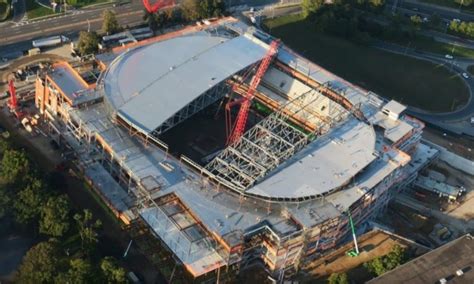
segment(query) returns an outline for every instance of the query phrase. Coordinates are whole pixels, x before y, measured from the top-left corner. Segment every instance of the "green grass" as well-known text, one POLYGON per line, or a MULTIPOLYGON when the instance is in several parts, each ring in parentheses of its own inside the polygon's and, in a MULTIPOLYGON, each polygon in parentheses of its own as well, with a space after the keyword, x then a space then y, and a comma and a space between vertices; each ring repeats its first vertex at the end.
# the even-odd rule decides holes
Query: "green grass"
POLYGON ((33 0, 26 0, 26 12, 29 20, 36 18, 54 14, 54 10, 46 8, 38 4, 33 0))
POLYGON ((270 20, 265 23, 271 33, 304 56, 350 82, 390 99, 394 99, 406 104, 431 111, 448 111, 467 102, 468 98, 468 90, 458 75, 454 75, 445 68, 425 61, 387 52, 371 47, 357 45, 347 40, 317 33, 300 15, 292 15, 270 20))

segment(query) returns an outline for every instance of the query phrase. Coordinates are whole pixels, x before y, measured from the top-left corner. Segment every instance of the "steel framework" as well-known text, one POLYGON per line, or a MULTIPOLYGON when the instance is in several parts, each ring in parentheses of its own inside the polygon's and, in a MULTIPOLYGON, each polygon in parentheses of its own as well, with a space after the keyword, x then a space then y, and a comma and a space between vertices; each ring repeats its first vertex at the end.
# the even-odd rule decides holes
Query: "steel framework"
MULTIPOLYGON (((277 52, 279 44, 279 41, 275 40, 271 42, 269 49, 260 64, 258 68, 256 73, 252 79, 249 87, 244 97, 237 102, 241 105, 234 125, 231 131, 227 131, 231 133, 227 140, 227 145, 237 142, 245 131, 245 128, 251 103, 255 95, 256 89, 260 83, 262 78, 269 66, 274 56, 277 52)), ((229 106, 235 104, 235 102, 231 102, 229 106)))
POLYGON ((312 116, 301 115, 314 108, 314 104, 318 102, 322 95, 316 90, 312 89, 289 102, 277 111, 273 113, 246 132, 241 138, 229 146, 204 167, 210 176, 218 182, 232 189, 242 193, 257 181, 265 176, 270 171, 291 157, 319 135, 326 133, 331 127, 332 121, 327 122, 321 120, 317 120, 315 127, 310 131, 301 130, 292 123, 292 121, 302 122, 302 119, 311 119, 312 116))
POLYGON ((161 134, 183 121, 215 102, 222 98, 226 95, 230 88, 226 83, 225 79, 224 81, 208 90, 197 98, 185 106, 180 110, 164 122, 158 127, 151 132, 151 135, 157 137, 161 134))

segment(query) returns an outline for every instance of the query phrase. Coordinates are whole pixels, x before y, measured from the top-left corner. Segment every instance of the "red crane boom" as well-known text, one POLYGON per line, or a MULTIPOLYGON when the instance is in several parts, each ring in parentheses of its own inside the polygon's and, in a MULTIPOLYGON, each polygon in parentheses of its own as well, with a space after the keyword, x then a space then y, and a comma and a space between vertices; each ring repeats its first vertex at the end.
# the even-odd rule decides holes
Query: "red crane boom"
POLYGON ((9 82, 9 89, 10 97, 9 106, 12 111, 15 111, 17 108, 17 104, 16 91, 13 80, 14 79, 10 79, 9 82))
POLYGON ((143 4, 146 9, 149 13, 155 13, 160 9, 170 6, 173 6, 174 4, 174 0, 158 0, 156 3, 152 4, 148 1, 150 0, 143 0, 143 4))
MULTIPOLYGON (((244 97, 240 100, 232 102, 229 102, 226 106, 227 109, 236 104, 240 104, 240 108, 233 128, 230 134, 227 138, 227 145, 231 144, 239 140, 244 133, 249 111, 250 110, 251 102, 255 95, 256 88, 257 88, 262 78, 269 66, 274 56, 277 52, 279 41, 275 40, 271 42, 270 47, 265 56, 258 67, 257 71, 252 79, 249 87, 247 92, 244 97)), ((230 124, 230 121, 228 117, 228 124, 230 124)), ((234 84, 234 89, 236 86, 234 84)))

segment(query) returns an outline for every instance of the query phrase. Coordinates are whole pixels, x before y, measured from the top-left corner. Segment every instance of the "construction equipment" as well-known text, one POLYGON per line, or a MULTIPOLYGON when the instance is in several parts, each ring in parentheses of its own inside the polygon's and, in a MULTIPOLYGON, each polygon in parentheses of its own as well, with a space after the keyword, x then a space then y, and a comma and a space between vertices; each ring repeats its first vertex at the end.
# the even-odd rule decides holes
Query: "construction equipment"
MULTIPOLYGON (((269 66, 273 58, 277 51, 279 45, 279 41, 275 40, 271 42, 270 47, 265 56, 261 62, 255 74, 250 83, 248 90, 245 95, 241 99, 236 101, 230 102, 226 105, 226 121, 227 133, 229 134, 227 138, 227 145, 231 144, 239 140, 244 132, 252 99, 254 98, 256 89, 269 66), (241 105, 234 125, 232 126, 230 111, 231 107, 237 105, 241 105)), ((238 88, 238 85, 234 85, 233 89, 238 88)))
POLYGON ((9 83, 9 87, 10 99, 8 103, 8 105, 10 110, 17 118, 21 118, 23 115, 18 106, 18 104, 16 95, 16 91, 13 80, 14 79, 10 79, 9 83))
POLYGON ((172 0, 159 0, 155 3, 154 4, 150 4, 149 0, 143 0, 143 4, 146 9, 150 14, 154 14, 155 13, 160 9, 167 7, 173 6, 174 5, 174 1, 172 0))
POLYGON ((347 255, 351 257, 355 257, 359 255, 359 250, 357 241, 356 236, 355 228, 353 222, 350 212, 349 210, 348 212, 349 222, 351 226, 352 235, 354 243, 354 249, 352 249, 346 252, 347 255))

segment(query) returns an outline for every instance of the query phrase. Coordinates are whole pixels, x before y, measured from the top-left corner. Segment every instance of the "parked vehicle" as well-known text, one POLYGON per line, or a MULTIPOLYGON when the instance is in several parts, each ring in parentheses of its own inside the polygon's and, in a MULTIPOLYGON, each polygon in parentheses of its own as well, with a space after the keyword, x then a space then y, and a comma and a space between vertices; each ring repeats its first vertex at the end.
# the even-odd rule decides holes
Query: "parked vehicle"
POLYGON ((70 42, 70 39, 62 35, 57 35, 59 36, 53 36, 41 39, 35 40, 32 41, 32 43, 33 47, 38 48, 52 47, 60 45, 64 43, 70 42))

